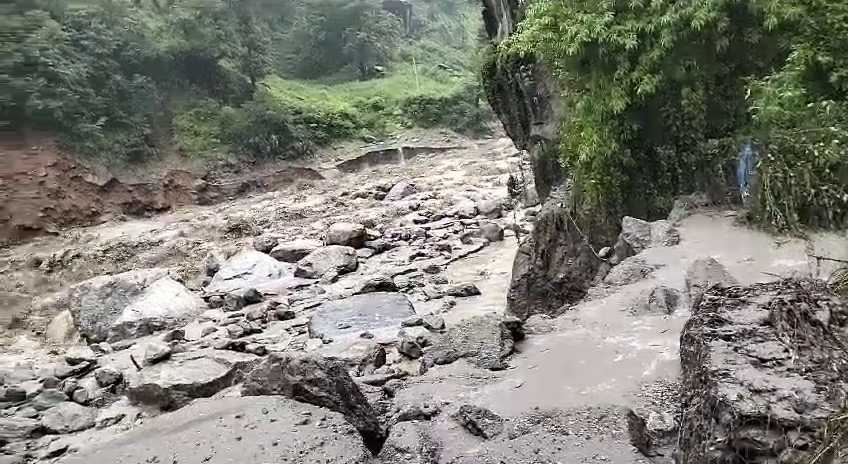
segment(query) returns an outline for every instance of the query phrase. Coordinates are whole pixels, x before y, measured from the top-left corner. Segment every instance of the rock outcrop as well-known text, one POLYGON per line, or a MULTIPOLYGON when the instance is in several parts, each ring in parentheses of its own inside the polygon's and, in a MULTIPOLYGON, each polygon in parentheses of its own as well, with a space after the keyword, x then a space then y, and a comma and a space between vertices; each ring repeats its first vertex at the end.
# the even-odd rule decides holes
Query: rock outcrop
POLYGON ((683 401, 678 463, 689 464, 709 462, 784 463, 808 463, 826 456, 822 462, 840 462, 832 458, 846 451, 845 399, 848 394, 848 306, 821 282, 798 280, 784 280, 749 287, 715 286, 708 289, 697 302, 681 336, 681 354, 683 401))
MULTIPOLYGON (((550 195, 543 205, 531 236, 519 247, 513 266, 507 304, 508 311, 523 320, 534 314, 559 315, 563 310, 565 305, 576 302, 585 295, 602 263, 579 230, 575 226, 570 215, 566 193, 563 188, 556 188, 550 195)), ((596 234, 602 241, 605 234, 596 234)))

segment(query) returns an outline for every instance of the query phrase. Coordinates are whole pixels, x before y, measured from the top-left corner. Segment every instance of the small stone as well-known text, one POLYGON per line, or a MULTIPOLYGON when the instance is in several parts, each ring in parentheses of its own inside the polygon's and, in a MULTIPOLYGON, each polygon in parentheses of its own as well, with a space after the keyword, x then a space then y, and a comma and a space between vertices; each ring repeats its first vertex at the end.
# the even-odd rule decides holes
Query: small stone
POLYGON ((423 325, 423 319, 419 316, 411 316, 401 321, 401 326, 404 327, 410 327, 419 326, 423 325))
POLYGON ((496 242, 503 241, 504 237, 504 230, 499 224, 495 223, 487 223, 482 226, 480 230, 482 236, 491 242, 496 242))
POLYGON ((252 321, 260 320, 265 319, 267 312, 267 307, 262 304, 255 304, 245 308, 245 316, 247 320, 252 321))
POLYGON ((17 402, 25 400, 27 396, 27 393, 25 389, 17 385, 9 385, 2 389, 2 394, 0 394, 0 401, 9 402, 17 402))
POLYGON ((450 287, 446 292, 447 295, 457 297, 469 297, 474 296, 481 295, 479 288, 475 285, 471 283, 463 283, 465 284, 460 284, 450 287))
POLYGON ((245 302, 244 298, 240 295, 235 293, 230 293, 225 296, 223 302, 223 310, 227 312, 233 312, 241 310, 245 306, 245 302))
POLYGON ((65 356, 65 361, 72 366, 85 362, 96 362, 96 356, 93 350, 88 346, 73 346, 66 351, 65 356))
POLYGON ((36 410, 43 411, 51 408, 66 401, 67 397, 63 392, 55 389, 46 389, 41 392, 32 400, 31 404, 36 410))
POLYGON ((435 331, 439 331, 444 330, 445 326, 445 322, 443 318, 439 316, 435 315, 427 315, 422 318, 422 323, 425 328, 429 330, 435 331))
POLYGON ((53 376, 49 376, 45 378, 44 378, 42 382, 42 386, 46 389, 54 389, 58 388, 61 382, 59 379, 53 376))
POLYGON ((152 340, 146 344, 144 354, 144 360, 147 365, 152 365, 167 359, 172 355, 172 348, 166 343, 156 340, 152 340))
POLYGON ((90 398, 87 389, 79 388, 73 392, 72 397, 73 401, 81 405, 86 405, 90 400, 90 398))
POLYGON ((400 341, 398 348, 398 351, 412 359, 416 359, 420 358, 422 354, 422 350, 420 345, 416 341, 406 338, 400 341))
POLYGON ((62 383, 61 387, 61 391, 66 395, 70 397, 72 396, 73 392, 80 388, 78 379, 70 378, 69 379, 65 379, 62 383))
POLYGON ((422 271, 428 274, 437 274, 441 272, 443 268, 439 265, 435 263, 431 263, 422 268, 422 271))
POLYGON ((290 263, 295 263, 307 256, 322 245, 318 240, 295 240, 287 243, 281 243, 271 250, 270 255, 279 261, 290 263))
POLYGON ((274 312, 276 319, 280 321, 285 321, 294 319, 297 317, 295 312, 287 307, 281 307, 276 308, 274 312))
POLYGON ((493 438, 502 432, 504 427, 503 420, 500 416, 485 408, 464 403, 452 417, 469 432, 474 435, 487 439, 493 438))
POLYGON ((221 296, 217 295, 214 295, 209 298, 207 304, 208 302, 209 307, 213 309, 222 308, 224 305, 224 300, 221 296))
POLYGON ((107 342, 101 342, 90 346, 96 354, 113 354, 114 350, 111 345, 107 342))
POLYGON ((49 444, 47 448, 42 452, 42 458, 47 459, 59 457, 67 452, 69 445, 67 442, 60 440, 56 440, 49 444))
POLYGON ((215 254, 209 253, 206 257, 204 263, 204 271, 207 276, 211 277, 215 275, 221 268, 222 262, 215 254))
POLYGON ((268 351, 266 346, 254 343, 250 343, 245 346, 244 352, 252 354, 259 356, 263 356, 267 355, 268 351))
POLYGON ((165 342, 176 342, 185 340, 185 330, 180 328, 181 329, 174 329, 169 331, 162 335, 162 340, 165 342))
POLYGON ((303 348, 307 351, 314 351, 322 347, 324 344, 323 340, 319 338, 312 338, 308 340, 307 340, 305 344, 305 348, 303 348))
POLYGON ((366 240, 366 228, 361 224, 340 222, 330 226, 326 233, 325 242, 328 245, 336 245, 352 247, 354 249, 363 247, 366 240))
POLYGON ((262 253, 269 254, 278 244, 278 239, 274 237, 266 236, 265 235, 254 238, 253 243, 254 249, 262 253))
POLYGON ((93 363, 89 362, 84 362, 73 366, 65 365, 57 367, 54 371, 54 376, 60 379, 62 379, 80 374, 90 369, 93 363))
POLYGON ((490 219, 496 219, 502 217, 502 206, 500 202, 496 200, 492 199, 486 199, 484 200, 480 200, 476 202, 477 209, 479 214, 485 216, 490 219))
POLYGON ((104 366, 94 370, 94 376, 98 385, 102 387, 110 387, 120 382, 123 378, 123 373, 115 367, 109 366, 104 366))

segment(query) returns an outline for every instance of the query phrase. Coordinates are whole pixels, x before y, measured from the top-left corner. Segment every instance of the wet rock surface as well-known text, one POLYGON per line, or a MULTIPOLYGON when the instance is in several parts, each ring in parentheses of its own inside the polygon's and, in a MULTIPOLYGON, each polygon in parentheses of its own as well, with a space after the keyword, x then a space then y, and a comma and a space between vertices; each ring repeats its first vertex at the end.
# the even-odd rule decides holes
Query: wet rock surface
POLYGON ((679 445, 680 463, 717 462, 810 462, 817 454, 831 446, 835 453, 845 446, 836 417, 844 412, 842 400, 846 392, 848 361, 844 348, 848 342, 845 327, 848 316, 848 306, 820 282, 791 280, 748 286, 712 287, 705 292, 697 303, 681 337, 683 412, 679 445))
POLYGON ((404 294, 387 292, 372 292, 344 299, 322 303, 311 318, 309 328, 310 332, 315 338, 332 337, 348 334, 359 333, 394 326, 400 326, 403 321, 410 317, 415 315, 414 307, 404 294))
POLYGON ((140 463, 191 462, 218 464, 232 463, 295 462, 329 462, 351 464, 368 463, 371 455, 363 445, 357 433, 340 414, 321 408, 279 397, 244 397, 200 400, 174 413, 154 418, 128 432, 96 446, 82 447, 80 451, 59 460, 61 464, 136 462, 140 463))
POLYGON ((377 417, 376 413, 341 363, 314 355, 274 354, 270 355, 246 375, 242 391, 245 396, 270 395, 277 395, 332 410, 342 414, 362 435, 365 445, 375 453, 379 450, 385 440, 386 435, 377 417))

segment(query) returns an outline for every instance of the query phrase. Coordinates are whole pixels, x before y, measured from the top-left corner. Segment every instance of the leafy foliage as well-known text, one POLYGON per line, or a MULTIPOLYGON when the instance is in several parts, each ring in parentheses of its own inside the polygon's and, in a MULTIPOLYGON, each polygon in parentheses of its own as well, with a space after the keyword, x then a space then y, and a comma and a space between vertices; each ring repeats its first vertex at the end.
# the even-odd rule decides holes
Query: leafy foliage
POLYGON ((572 176, 581 206, 612 218, 625 213, 649 217, 664 215, 675 196, 727 176, 742 140, 755 135, 764 152, 758 169, 762 220, 781 228, 803 224, 822 226, 844 224, 848 211, 844 144, 846 54, 846 5, 834 0, 711 0, 696 2, 669 2, 657 0, 540 0, 530 6, 516 33, 493 53, 488 69, 495 70, 533 55, 545 61, 560 87, 567 115, 561 128, 560 156, 572 176))
MULTIPOLYGON (((418 42, 438 43, 436 34, 404 38, 400 18, 383 10, 377 0, 300 0, 294 3, 263 0, 85 0, 68 5, 57 0, 13 0, 0 5, 0 124, 11 130, 34 129, 55 132, 61 145, 73 153, 115 162, 145 160, 161 149, 176 146, 183 154, 225 154, 232 151, 246 157, 292 157, 336 140, 382 133, 416 123, 430 124, 431 117, 415 117, 417 107, 401 107, 411 88, 421 98, 441 99, 445 113, 468 112, 477 116, 486 114, 454 97, 471 75, 470 68, 460 71, 438 68, 432 55, 412 66, 418 42), (297 82, 276 78, 272 74, 318 79, 338 84, 338 93, 317 82, 297 82), (351 80, 362 81, 362 89, 346 88, 351 80), (389 69, 389 76, 376 81, 384 72, 379 66, 389 69), (335 92, 354 100, 337 99, 335 92)), ((437 122, 461 128, 472 125, 461 118, 445 117, 437 122)), ((456 0, 440 0, 427 4, 435 12, 441 3, 454 5, 456 0)), ((472 29, 480 25, 470 21, 456 27, 472 29)), ((467 52, 446 44, 455 55, 467 52)))

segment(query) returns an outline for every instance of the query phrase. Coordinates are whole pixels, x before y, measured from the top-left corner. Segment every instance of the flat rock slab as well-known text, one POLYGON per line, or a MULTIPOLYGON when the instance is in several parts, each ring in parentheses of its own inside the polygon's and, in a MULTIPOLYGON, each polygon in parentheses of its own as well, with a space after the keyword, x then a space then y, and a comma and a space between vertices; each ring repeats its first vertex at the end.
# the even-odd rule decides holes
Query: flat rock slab
POLYGON ((258 288, 264 285, 285 277, 290 277, 294 274, 291 266, 280 262, 268 255, 252 249, 246 249, 232 257, 225 262, 214 276, 206 290, 210 293, 227 293, 241 289, 258 288))
POLYGON ((210 397, 216 393, 233 385, 242 373, 248 370, 259 360, 257 356, 229 351, 211 350, 203 350, 188 354, 174 356, 171 360, 150 366, 128 376, 127 396, 135 403, 155 406, 165 410, 178 409, 194 399, 210 397))
POLYGON ((299 462, 306 463, 328 462, 346 464, 369 463, 370 453, 364 447, 356 430, 346 422, 340 414, 280 397, 228 397, 212 400, 199 400, 178 411, 147 420, 141 425, 110 440, 57 460, 59 464, 120 463, 198 463, 211 464, 299 462))
POLYGON ((412 305, 406 296, 400 293, 386 292, 375 292, 352 296, 345 299, 325 302, 320 305, 310 321, 310 332, 313 337, 334 337, 366 331, 371 331, 394 326, 400 327, 402 321, 416 314, 412 305))

